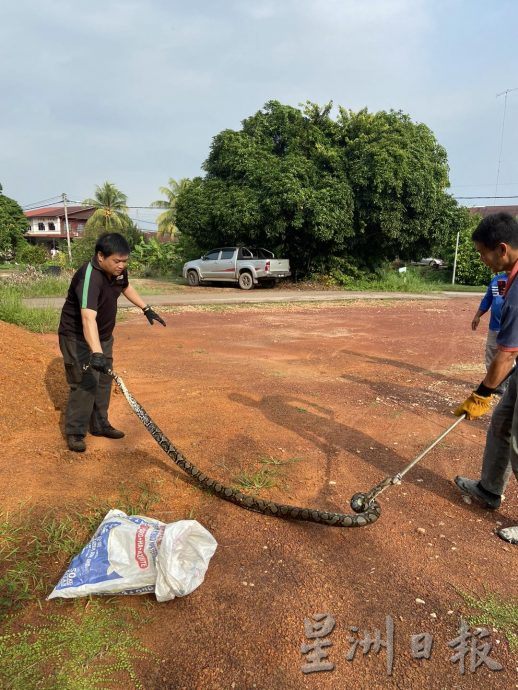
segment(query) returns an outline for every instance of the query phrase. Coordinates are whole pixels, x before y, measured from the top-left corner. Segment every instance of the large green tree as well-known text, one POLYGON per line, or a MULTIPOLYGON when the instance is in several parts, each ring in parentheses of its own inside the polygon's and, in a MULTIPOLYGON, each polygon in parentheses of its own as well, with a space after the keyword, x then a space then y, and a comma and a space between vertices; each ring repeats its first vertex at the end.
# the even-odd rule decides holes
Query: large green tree
POLYGON ((299 109, 272 100, 260 111, 243 121, 241 131, 226 130, 214 137, 209 155, 204 165, 206 176, 193 179, 193 184, 180 192, 176 204, 178 225, 204 249, 216 244, 255 243, 281 252, 290 258, 293 269, 302 275, 312 271, 324 271, 337 258, 374 268, 387 258, 413 258, 431 248, 452 232, 451 225, 458 221, 456 203, 444 192, 449 182, 446 154, 426 125, 413 123, 408 116, 398 112, 369 113, 365 110, 356 113, 340 108, 336 120, 331 117, 332 103, 322 107, 310 103, 299 109))
POLYGON ((177 216, 183 232, 192 235, 199 245, 206 248, 213 244, 252 243, 270 248, 290 257, 294 270, 303 273, 321 266, 323 256, 344 252, 349 238, 353 235, 353 198, 349 183, 331 145, 335 126, 328 116, 329 107, 303 111, 271 101, 265 108, 243 122, 242 131, 225 130, 214 138, 209 156, 204 165, 207 175, 203 178, 196 178, 191 185, 180 194, 177 201, 177 216))
POLYGON ((357 113, 340 108, 338 120, 340 135, 339 143, 342 150, 344 164, 354 195, 355 234, 350 250, 368 264, 375 265, 382 260, 399 256, 406 259, 416 257, 426 251, 445 229, 441 219, 448 202, 444 191, 449 184, 446 150, 439 145, 430 129, 425 124, 416 124, 406 115, 398 111, 371 113, 364 109, 357 113))
POLYGON ((1 184, 0 186, 0 256, 3 260, 10 259, 14 256, 17 246, 25 242, 24 234, 28 226, 28 222, 20 206, 15 200, 3 195, 1 184))

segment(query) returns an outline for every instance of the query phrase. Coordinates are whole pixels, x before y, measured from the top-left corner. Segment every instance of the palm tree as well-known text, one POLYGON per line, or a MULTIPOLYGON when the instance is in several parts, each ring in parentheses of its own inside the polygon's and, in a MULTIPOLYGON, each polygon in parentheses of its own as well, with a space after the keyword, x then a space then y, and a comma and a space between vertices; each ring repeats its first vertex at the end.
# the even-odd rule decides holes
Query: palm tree
POLYGON ((184 177, 177 182, 174 178, 169 178, 168 186, 163 186, 158 189, 167 199, 152 202, 151 206, 155 208, 167 209, 157 217, 158 227, 157 235, 162 236, 169 234, 172 238, 178 233, 178 228, 176 225, 176 206, 177 198, 181 193, 192 181, 184 177))
POLYGON ((120 191, 113 183, 107 181, 101 186, 96 186, 95 197, 84 200, 84 204, 95 208, 96 210, 86 223, 89 229, 106 232, 118 231, 128 225, 129 220, 127 214, 127 196, 120 191))

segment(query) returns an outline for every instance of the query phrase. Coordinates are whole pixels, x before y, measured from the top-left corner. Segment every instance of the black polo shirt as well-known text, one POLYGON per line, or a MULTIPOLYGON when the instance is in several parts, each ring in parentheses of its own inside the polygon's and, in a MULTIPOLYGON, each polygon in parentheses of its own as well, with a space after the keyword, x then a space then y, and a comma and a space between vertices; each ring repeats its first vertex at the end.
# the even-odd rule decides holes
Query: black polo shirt
POLYGON ((116 323, 117 301, 121 293, 129 284, 127 269, 118 277, 109 277, 99 266, 95 257, 90 261, 83 265, 73 276, 61 314, 58 335, 84 340, 81 312, 81 308, 87 308, 97 312, 96 320, 101 341, 108 340, 112 335, 116 323))

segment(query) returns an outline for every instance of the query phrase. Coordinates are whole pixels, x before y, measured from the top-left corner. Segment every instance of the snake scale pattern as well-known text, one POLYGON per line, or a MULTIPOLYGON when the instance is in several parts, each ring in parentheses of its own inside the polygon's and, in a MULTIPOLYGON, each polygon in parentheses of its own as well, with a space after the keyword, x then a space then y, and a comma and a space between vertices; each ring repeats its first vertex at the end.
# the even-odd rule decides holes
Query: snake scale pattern
POLYGON ((120 376, 113 371, 109 373, 134 412, 150 434, 171 460, 201 485, 225 500, 252 511, 275 517, 319 523, 331 526, 344 527, 361 527, 375 522, 380 517, 381 509, 379 505, 374 499, 378 492, 378 486, 367 494, 357 493, 351 499, 351 505, 356 514, 344 514, 299 507, 277 503, 244 494, 233 488, 228 487, 209 477, 202 472, 194 465, 184 458, 167 437, 153 421, 141 405, 130 393, 120 376))

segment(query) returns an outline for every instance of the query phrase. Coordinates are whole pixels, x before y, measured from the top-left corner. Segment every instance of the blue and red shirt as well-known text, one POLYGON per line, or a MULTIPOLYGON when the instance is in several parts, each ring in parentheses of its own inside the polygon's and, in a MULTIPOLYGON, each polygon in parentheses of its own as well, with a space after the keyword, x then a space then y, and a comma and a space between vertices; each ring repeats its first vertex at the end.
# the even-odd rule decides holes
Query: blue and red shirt
POLYGON ((507 281, 507 276, 506 272, 495 276, 490 282, 485 295, 480 304, 479 311, 486 312, 490 310, 489 330, 495 331, 499 331, 500 327, 501 315, 502 308, 504 301, 503 295, 499 292, 498 281, 507 281))

